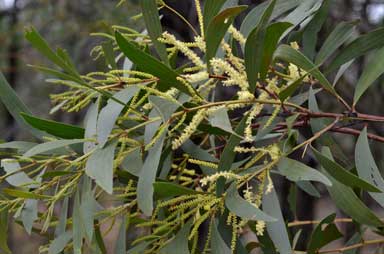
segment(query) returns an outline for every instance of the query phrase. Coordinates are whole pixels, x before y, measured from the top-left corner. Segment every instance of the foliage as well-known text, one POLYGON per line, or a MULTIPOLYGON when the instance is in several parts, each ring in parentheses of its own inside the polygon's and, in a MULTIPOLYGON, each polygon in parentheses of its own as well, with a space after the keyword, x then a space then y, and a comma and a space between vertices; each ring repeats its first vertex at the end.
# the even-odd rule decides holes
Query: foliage
MULTIPOLYGON (((0 179, 8 184, 1 189, 0 212, 0 234, 5 237, 9 213, 30 232, 37 232, 49 238, 50 242, 39 249, 43 253, 106 253, 103 236, 111 229, 100 229, 108 221, 113 225, 121 220, 118 240, 114 250, 118 253, 154 253, 247 253, 258 247, 265 253, 293 253, 301 232, 292 237, 292 227, 308 224, 320 224, 314 229, 306 253, 322 253, 324 246, 342 236, 334 222, 355 223, 359 229, 356 233, 362 239, 365 231, 370 230, 379 236, 376 240, 365 240, 340 249, 325 252, 341 252, 372 244, 381 244, 384 222, 360 199, 364 190, 383 207, 384 181, 370 151, 368 139, 384 142, 384 138, 370 133, 365 128, 361 131, 350 127, 358 123, 384 122, 384 117, 357 113, 355 106, 368 88, 382 72, 377 66, 381 63, 384 34, 382 27, 352 40, 354 22, 339 24, 322 45, 317 55, 300 49, 301 37, 315 35, 324 21, 323 13, 329 1, 269 1, 257 6, 249 13, 240 29, 232 23, 248 6, 238 6, 232 1, 205 0, 204 15, 199 1, 195 2, 200 31, 191 42, 183 42, 169 32, 163 32, 157 12, 168 5, 162 1, 141 0, 143 19, 147 26, 148 35, 127 27, 113 26, 110 33, 99 33, 106 41, 92 51, 105 59, 107 71, 80 74, 64 50, 53 50, 34 28, 26 29, 26 38, 38 51, 56 65, 57 70, 41 66, 34 67, 53 77, 50 82, 68 87, 67 91, 51 96, 58 107, 67 112, 87 110, 83 128, 34 117, 18 99, 4 79, 0 78, 0 88, 7 93, 0 97, 12 115, 40 140, 40 144, 18 141, 1 144, 0 149, 12 149, 0 163, 4 171, 0 179), (293 184, 317 197, 318 193, 316 182, 327 189, 335 205, 351 218, 345 219, 331 215, 320 222, 287 222, 281 209, 275 183, 280 174, 293 184), (342 73, 349 61, 377 48, 379 53, 371 62, 357 86, 352 106, 339 94, 327 75, 338 67, 342 73), (356 166, 351 169, 333 158, 340 150, 332 137, 332 132, 358 136, 355 153, 356 166), (341 113, 321 112, 316 101, 316 93, 324 93, 327 99, 338 101, 347 111, 341 113), (314 169, 293 156, 296 152, 316 160, 321 167, 314 169), (126 246, 126 233, 138 228, 145 231, 126 246), (232 95, 227 101, 215 94, 222 88, 232 95), (250 243, 245 241, 246 228, 253 232, 250 243), (312 133, 310 137, 302 135, 300 128, 312 133), (107 206, 102 202, 107 198, 113 203, 107 206), (180 58, 188 61, 180 66, 180 58)), ((3 252, 11 253, 1 236, 0 247, 3 252)), ((294 193, 290 201, 296 204, 294 193)))

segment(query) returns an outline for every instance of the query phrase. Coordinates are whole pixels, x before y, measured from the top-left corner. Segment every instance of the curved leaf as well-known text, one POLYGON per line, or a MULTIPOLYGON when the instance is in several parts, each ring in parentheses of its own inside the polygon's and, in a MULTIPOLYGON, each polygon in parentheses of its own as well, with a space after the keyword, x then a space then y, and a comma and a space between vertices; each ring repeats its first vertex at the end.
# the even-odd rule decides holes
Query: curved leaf
POLYGON ((363 180, 348 171, 342 167, 342 166, 323 155, 318 151, 316 149, 312 148, 312 150, 314 153, 318 161, 322 166, 332 177, 340 182, 341 182, 347 186, 360 188, 367 191, 376 192, 381 192, 378 188, 363 180))
MULTIPOLYGON (((99 144, 99 147, 103 147, 107 142, 110 134, 115 125, 115 123, 122 110, 124 109, 124 105, 119 104, 115 100, 109 99, 107 104, 100 112, 97 121, 97 140, 99 144)), ((138 88, 134 86, 130 86, 116 93, 113 97, 124 103, 128 103, 134 95, 138 92, 138 88)))
POLYGON ((264 211, 272 216, 277 219, 277 221, 267 222, 266 225, 268 233, 271 239, 276 247, 279 251, 279 253, 283 253, 292 254, 292 247, 289 239, 288 234, 283 216, 281 210, 280 205, 277 194, 274 187, 273 187, 270 193, 265 193, 263 196, 262 203, 264 211))
POLYGON ((178 75, 175 71, 152 56, 143 51, 137 46, 130 42, 121 35, 118 31, 115 34, 116 41, 119 47, 126 57, 128 57, 140 70, 151 74, 160 79, 157 88, 161 91, 165 91, 173 87, 189 95, 191 95, 188 89, 181 82, 176 79, 178 75))
POLYGON ((164 63, 169 64, 168 56, 166 50, 166 48, 164 44, 158 41, 158 39, 162 34, 162 27, 160 21, 160 17, 158 11, 157 1, 155 0, 139 0, 140 3, 143 15, 144 20, 151 40, 155 47, 157 52, 164 63))
POLYGON ((174 183, 168 182, 156 182, 153 184, 154 188, 154 193, 156 197, 156 198, 161 199, 184 195, 189 195, 201 193, 199 194, 205 194, 194 190, 174 183))
POLYGON ((154 188, 153 183, 155 182, 156 176, 158 169, 163 146, 165 137, 165 134, 162 135, 152 148, 149 151, 146 159, 144 163, 143 167, 140 172, 138 184, 137 189, 137 193, 138 207, 148 216, 152 215, 153 208, 153 204, 154 188))
POLYGON ((236 16, 241 12, 246 9, 246 6, 238 6, 232 7, 226 9, 213 18, 207 27, 205 36, 206 40, 206 60, 209 68, 210 64, 210 61, 216 54, 218 48, 223 38, 229 27, 233 22, 236 16))
POLYGON ((212 227, 211 229, 212 233, 211 240, 211 253, 214 254, 230 254, 233 252, 232 251, 225 242, 220 234, 216 220, 214 219, 210 225, 212 227))
POLYGON ((316 57, 315 64, 321 64, 330 56, 345 42, 350 38, 353 33, 356 22, 340 22, 330 34, 325 41, 320 49, 320 50, 316 57))
POLYGON ((94 179, 97 184, 108 193, 112 195, 113 189, 113 172, 114 168, 113 167, 114 155, 117 142, 112 143, 107 145, 103 148, 99 148, 94 151, 88 159, 86 163, 85 172, 90 178, 94 179))
POLYGON ((384 46, 384 28, 379 28, 361 36, 357 38, 345 47, 341 51, 335 58, 327 69, 326 73, 327 72, 331 71, 337 68, 353 59, 363 55, 372 49, 379 48, 384 46))
MULTIPOLYGON (((380 172, 372 155, 369 145, 367 135, 367 128, 364 128, 360 135, 356 144, 355 152, 355 156, 356 168, 358 173, 361 178, 367 181, 373 185, 378 187, 382 192, 384 192, 384 180, 380 172)), ((375 200, 384 208, 384 193, 375 193, 369 192, 370 196, 375 200)))
POLYGON ((287 45, 280 45, 275 52, 274 57, 275 59, 279 59, 287 62, 292 63, 297 66, 308 72, 317 79, 324 88, 330 92, 335 95, 337 94, 333 87, 330 83, 326 78, 310 60, 300 52, 297 50, 287 45))
POLYGON ((44 143, 37 145, 33 147, 25 153, 22 156, 26 158, 52 151, 56 149, 57 149, 84 142, 84 139, 72 139, 70 140, 57 140, 44 143))
POLYGON ((171 241, 161 248, 159 253, 162 254, 188 254, 190 253, 188 245, 188 239, 191 227, 192 227, 192 223, 189 222, 183 226, 171 241))
POLYGON ((24 113, 20 113, 24 120, 33 127, 38 130, 44 131, 49 134, 53 135, 53 136, 65 139, 80 139, 84 138, 84 134, 85 130, 82 128, 77 126, 71 125, 66 124, 50 120, 35 117, 31 115, 24 113))
POLYGON ((225 204, 228 209, 235 214, 240 217, 249 220, 255 220, 268 221, 268 222, 272 221, 276 221, 276 219, 270 216, 262 211, 253 204, 252 204, 244 199, 240 196, 237 189, 236 182, 233 182, 229 188, 228 187, 227 194, 225 200, 225 204))
POLYGON ((264 49, 267 44, 267 41, 265 41, 266 33, 266 28, 272 13, 276 0, 272 0, 267 7, 263 13, 258 24, 252 31, 249 35, 246 41, 244 51, 244 57, 247 76, 251 92, 253 93, 256 87, 256 83, 259 73, 262 79, 266 73, 266 68, 268 67, 262 65, 268 63, 267 60, 264 64, 263 58, 265 51, 264 49), (260 73, 263 68, 264 73, 260 73))
POLYGON ((318 171, 298 161, 284 157, 283 156, 278 164, 278 168, 281 173, 288 179, 295 182, 302 181, 317 181, 329 186, 332 184, 328 178, 318 171))
MULTIPOLYGON (((332 186, 326 187, 332 199, 335 203, 337 207, 358 222, 367 225, 377 227, 383 227, 384 223, 362 202, 351 188, 341 183, 334 178, 325 171, 324 172, 332 182, 332 186)), ((328 147, 323 147, 322 154, 331 160, 333 160, 332 155, 328 147)))
POLYGON ((360 98, 373 82, 378 78, 384 73, 384 67, 383 69, 384 61, 384 47, 383 47, 375 53, 372 60, 368 63, 363 72, 356 86, 354 95, 353 104, 353 105, 357 105, 356 104, 360 98))

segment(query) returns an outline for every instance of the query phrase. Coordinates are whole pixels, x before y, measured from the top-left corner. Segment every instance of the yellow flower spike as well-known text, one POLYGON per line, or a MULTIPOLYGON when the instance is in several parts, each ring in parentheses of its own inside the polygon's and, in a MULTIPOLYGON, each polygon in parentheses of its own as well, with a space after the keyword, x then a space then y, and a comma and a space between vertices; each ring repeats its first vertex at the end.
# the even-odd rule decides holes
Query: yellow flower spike
POLYGON ((256 235, 259 236, 263 236, 264 234, 265 227, 266 225, 264 221, 259 221, 261 220, 257 221, 255 226, 256 230, 256 235))
POLYGON ((195 0, 196 11, 198 19, 200 30, 201 37, 202 36, 204 36, 204 27, 203 16, 200 3, 200 0, 195 0))
POLYGON ((229 30, 228 28, 228 32, 232 35, 234 39, 240 43, 241 45, 245 45, 246 39, 240 31, 236 29, 233 25, 230 25, 229 30))
POLYGON ((199 110, 193 117, 190 123, 184 130, 181 136, 176 139, 172 141, 172 149, 174 150, 178 149, 181 145, 189 139, 192 134, 196 131, 199 124, 204 120, 206 113, 206 109, 201 109, 203 110, 199 110))
POLYGON ((191 158, 187 160, 189 161, 187 162, 201 166, 210 167, 208 168, 217 169, 218 167, 218 165, 212 162, 209 162, 195 159, 191 158))

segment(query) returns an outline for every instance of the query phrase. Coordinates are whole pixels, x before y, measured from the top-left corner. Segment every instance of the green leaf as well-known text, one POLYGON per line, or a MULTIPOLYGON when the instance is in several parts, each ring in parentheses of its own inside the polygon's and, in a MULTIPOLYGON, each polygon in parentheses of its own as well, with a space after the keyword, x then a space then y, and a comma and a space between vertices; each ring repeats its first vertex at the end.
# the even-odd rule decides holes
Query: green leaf
MULTIPOLYGON (((245 116, 238 125, 235 130, 235 133, 231 135, 221 155, 218 167, 218 172, 228 171, 230 170, 235 158, 236 154, 233 149, 239 144, 242 139, 238 136, 243 134, 244 133, 245 125, 247 117, 245 116)), ((221 178, 222 179, 219 179, 217 183, 216 192, 217 196, 221 196, 221 194, 223 194, 225 190, 225 179, 221 178)))
POLYGON ((311 182, 307 181, 299 181, 295 183, 297 184, 297 186, 302 190, 308 194, 314 197, 318 198, 322 197, 321 196, 319 192, 316 188, 311 182))
POLYGON ((160 18, 158 10, 157 1, 155 0, 139 0, 143 16, 147 29, 149 35, 153 44, 154 44, 156 50, 163 62, 169 65, 168 54, 167 56, 166 48, 164 44, 158 41, 158 39, 162 34, 162 27, 160 22, 160 18))
MULTIPOLYGON (((255 7, 250 10, 250 11, 244 19, 241 25, 240 32, 247 38, 251 32, 259 23, 262 16, 261 14, 263 13, 268 6, 270 2, 271 1, 267 1, 261 3, 255 7)), ((291 9, 295 7, 303 1, 301 0, 277 0, 275 6, 275 7, 271 16, 271 20, 277 17, 291 9)))
MULTIPOLYGON (((210 61, 216 54, 218 48, 223 38, 229 27, 233 22, 236 16, 244 10, 246 9, 246 6, 237 6, 235 7, 231 7, 223 11, 213 18, 209 24, 206 30, 205 36, 206 40, 206 60, 209 68, 210 64, 210 61)), ((218 0, 213 0, 216 1, 218 0)))
POLYGON ((384 46, 384 28, 379 28, 361 36, 357 38, 345 47, 341 51, 335 58, 327 69, 326 73, 327 72, 331 71, 339 67, 345 63, 353 59, 363 55, 372 49, 379 48, 384 46))
POLYGON ((143 166, 142 154, 141 153, 140 149, 136 149, 127 155, 124 159, 121 165, 122 168, 132 174, 132 175, 139 176, 141 170, 143 166))
POLYGON ((184 84, 177 80, 178 74, 167 66, 162 63, 152 56, 148 54, 126 39, 117 31, 115 35, 117 44, 126 57, 128 57, 140 70, 151 74, 160 79, 157 88, 161 91, 165 91, 173 87, 191 96, 191 94, 184 84))
POLYGON ((336 96, 336 92, 333 87, 326 78, 311 61, 300 52, 297 50, 287 45, 281 45, 276 50, 274 55, 275 59, 279 59, 296 65, 304 70, 308 72, 317 79, 324 88, 336 96))
POLYGON ((83 149, 83 153, 86 154, 96 147, 97 146, 96 142, 97 138, 97 123, 99 111, 98 112, 99 104, 99 100, 95 103, 91 104, 91 106, 89 107, 84 120, 85 124, 84 138, 87 139, 91 139, 96 140, 94 141, 88 141, 84 142, 83 149))
POLYGON ((81 254, 82 252, 81 250, 83 241, 83 237, 84 231, 83 231, 81 214, 80 207, 80 202, 79 191, 75 192, 74 202, 72 216, 72 227, 73 233, 72 231, 73 243, 73 253, 76 254, 81 254))
POLYGON ((5 171, 8 174, 13 174, 11 175, 9 176, 5 179, 10 185, 18 187, 27 187, 34 188, 38 187, 38 186, 35 181, 31 178, 24 172, 23 171, 19 172, 17 171, 20 171, 21 167, 19 163, 16 160, 12 159, 2 159, 1 162, 1 166, 5 171), (17 172, 19 173, 14 174, 11 173, 17 172))
POLYGON ((33 128, 27 123, 25 121, 20 115, 23 111, 24 113, 31 114, 31 113, 25 105, 20 99, 12 88, 6 80, 2 73, 0 71, 0 99, 8 111, 13 117, 19 125, 30 132, 31 134, 40 139, 45 136, 43 132, 38 131, 33 128))
POLYGON ((115 254, 126 254, 126 230, 127 232, 126 223, 126 215, 123 215, 118 236, 118 238, 116 242, 115 250, 115 254))
POLYGON ((269 43, 265 41, 266 33, 266 29, 274 7, 276 0, 272 0, 268 6, 263 13, 259 23, 252 31, 248 37, 245 44, 244 53, 244 57, 247 76, 250 87, 250 91, 253 93, 256 87, 256 82, 259 74, 261 79, 265 76, 268 66, 263 66, 268 63, 268 61, 264 62, 264 58, 265 46, 269 43), (262 69, 264 72, 260 73, 262 69))
POLYGON ((161 117, 163 122, 164 123, 165 123, 170 119, 172 115, 181 105, 179 105, 173 102, 163 98, 156 96, 151 95, 149 98, 150 103, 154 106, 155 109, 161 117))
POLYGON ((190 253, 188 245, 188 239, 191 227, 192 227, 192 223, 188 222, 183 226, 171 241, 161 248, 159 253, 162 254, 188 254, 190 253))
POLYGON ((53 151, 53 150, 69 146, 74 144, 83 143, 85 139, 72 139, 70 140, 57 140, 44 143, 35 146, 22 155, 24 156, 23 157, 27 158, 40 154, 42 154, 53 151))
POLYGON ((308 72, 304 75, 303 75, 294 81, 289 83, 286 87, 279 92, 278 96, 281 101, 284 102, 285 100, 286 99, 291 96, 302 83, 305 78, 309 73, 308 72))
POLYGON ((354 31, 355 25, 356 27, 356 23, 355 21, 353 22, 340 22, 330 34, 325 41, 320 49, 320 50, 316 57, 315 64, 321 64, 330 56, 344 43, 350 38, 354 31))
POLYGON ((7 241, 8 239, 8 211, 4 209, 1 211, 0 212, 0 250, 4 252, 6 254, 10 254, 13 252, 9 249, 7 241))
POLYGON ((118 69, 115 59, 114 51, 112 42, 110 41, 106 41, 101 44, 103 50, 105 59, 108 66, 109 64, 110 68, 111 69, 118 69))
POLYGON ((272 221, 276 221, 276 219, 270 216, 262 211, 253 204, 252 204, 241 197, 238 192, 236 182, 233 182, 229 188, 228 188, 225 200, 225 204, 228 209, 233 213, 242 218, 248 220, 258 220, 271 222, 272 221))
POLYGON ((115 149, 118 142, 114 142, 109 144, 108 144, 103 148, 99 148, 95 150, 87 160, 86 165, 85 171, 88 176, 95 180, 98 185, 109 194, 112 194, 113 190, 113 174, 114 169, 113 165, 115 149))
POLYGON ((0 144, 0 149, 15 149, 19 151, 20 152, 25 152, 33 147, 37 145, 37 143, 21 141, 13 141, 9 142, 0 144))
POLYGON ((52 241, 49 247, 48 254, 58 254, 62 252, 72 238, 72 231, 67 231, 56 238, 52 241))
MULTIPOLYGON (((340 147, 329 133, 324 133, 316 142, 329 147, 332 149, 333 154, 335 154, 339 160, 341 160, 344 164, 350 168, 352 167, 351 163, 347 156, 344 153, 340 147)), ((318 106, 315 95, 315 91, 310 86, 309 92, 309 96, 308 105, 309 109, 313 112, 321 112, 318 106)), ((326 127, 327 125, 324 119, 318 118, 312 118, 310 121, 311 128, 313 133, 315 133, 326 127)))
POLYGON ((216 110, 215 111, 215 112, 209 116, 209 121, 212 126, 222 129, 227 132, 229 133, 233 133, 232 125, 228 116, 228 110, 225 108, 220 108, 216 110))
POLYGON ((339 231, 335 224, 333 222, 336 216, 336 214, 332 214, 321 221, 317 226, 313 232, 310 239, 308 247, 308 254, 313 254, 318 253, 318 249, 319 250, 324 246, 331 242, 340 238, 343 236, 339 231))
POLYGON ((77 126, 71 125, 66 124, 50 120, 48 120, 36 117, 33 116, 25 113, 20 114, 27 123, 38 130, 43 131, 56 137, 66 139, 80 139, 84 138, 84 129, 77 126))
POLYGON ((360 98, 364 93, 372 84, 372 83, 384 73, 384 69, 382 67, 384 63, 384 47, 383 47, 374 54, 373 58, 367 65, 364 69, 364 70, 356 86, 354 95, 353 104, 355 106, 360 98))
POLYGON ((38 218, 38 201, 33 199, 27 199, 21 212, 21 219, 24 227, 26 231, 29 235, 31 235, 33 224, 38 218))
POLYGON ((331 184, 330 180, 328 178, 318 171, 298 161, 284 157, 282 158, 281 158, 277 166, 282 175, 283 175, 288 179, 295 182, 302 181, 315 181, 320 182, 326 185, 330 186, 331 184))
POLYGON ((314 153, 318 161, 327 172, 335 179, 349 187, 355 187, 360 188, 367 191, 376 192, 381 192, 378 188, 364 180, 361 179, 348 171, 342 167, 342 166, 328 158, 315 149, 313 147, 312 150, 314 153))
POLYGON ((313 59, 315 53, 317 41, 318 39, 318 34, 320 31, 324 23, 328 16, 329 7, 330 5, 330 1, 328 0, 324 0, 321 7, 317 11, 314 15, 312 19, 306 26, 304 29, 303 34, 303 51, 306 56, 310 59, 313 59))
MULTIPOLYGON (((264 47, 262 54, 263 55, 261 69, 260 68, 261 77, 265 77, 266 74, 271 63, 273 56, 274 53, 277 47, 279 41, 282 35, 286 30, 292 26, 292 24, 287 22, 278 22, 272 24, 267 27, 265 37, 265 41, 263 45, 264 47)), ((275 7, 276 9, 276 4, 275 7)))
POLYGON ((205 28, 209 25, 211 21, 219 12, 221 8, 227 0, 206 0, 204 4, 203 13, 203 20, 205 28))
MULTIPOLYGON (((280 205, 277 194, 274 187, 273 187, 270 193, 266 193, 263 195, 262 204, 264 211, 272 216, 277 219, 277 221, 267 222, 266 223, 267 230, 270 237, 276 247, 279 251, 279 253, 292 253, 292 248, 288 236, 288 234, 283 216, 281 211, 280 205)), ((273 182, 267 184, 273 184, 273 182)))
MULTIPOLYGON (((358 222, 358 223, 375 227, 383 227, 384 223, 362 202, 351 188, 338 181, 324 171, 324 172, 332 182, 332 186, 327 188, 330 195, 335 204, 338 208, 358 222)), ((333 161, 332 155, 328 147, 324 147, 322 150, 322 154, 333 161)))
POLYGON ((59 237, 66 232, 65 231, 67 223, 68 209, 69 201, 69 197, 65 197, 62 203, 62 205, 60 209, 60 212, 59 221, 55 229, 55 236, 58 237, 59 237))
POLYGON ((56 53, 50 48, 48 44, 41 36, 33 27, 32 27, 25 29, 25 37, 33 46, 35 48, 43 55, 46 57, 55 64, 70 74, 77 76, 78 76, 77 72, 76 71, 73 67, 68 61, 68 60, 61 57, 63 56, 56 53))
POLYGON ((204 194, 202 193, 194 190, 174 183, 166 182, 156 182, 153 184, 154 188, 154 193, 156 198, 159 199, 164 199, 177 196, 186 195, 199 194, 197 193, 204 194))
POLYGON ((155 144, 149 151, 146 159, 144 163, 143 167, 140 172, 138 184, 137 191, 138 206, 142 212, 148 216, 152 214, 153 209, 153 205, 154 187, 153 185, 155 181, 158 168, 160 163, 160 159, 165 138, 165 134, 162 135, 155 144))
MULTIPOLYGON (((99 147, 103 147, 107 142, 110 134, 115 125, 115 123, 121 112, 124 108, 124 105, 119 104, 115 100, 109 99, 107 105, 100 111, 97 122, 97 139, 99 147)), ((131 99, 139 90, 136 86, 130 86, 116 93, 113 97, 120 101, 124 103, 128 103, 131 99)))
MULTIPOLYGON (((355 153, 355 159, 357 172, 360 177, 373 185, 378 187, 382 192, 384 192, 384 180, 373 157, 370 149, 368 140, 367 135, 367 128, 364 128, 361 133, 356 144, 355 153)), ((369 192, 370 196, 375 200, 384 208, 384 193, 375 193, 369 192)))
POLYGON ((51 197, 52 196, 43 195, 30 192, 21 190, 15 189, 4 188, 2 191, 3 193, 13 197, 19 198, 30 199, 38 199, 36 200, 50 199, 51 197))
POLYGON ((211 253, 214 254, 231 254, 232 252, 231 250, 223 239, 219 232, 217 223, 215 219, 213 219, 210 225, 212 227, 211 229, 212 233, 211 240, 211 253))
POLYGON ((282 22, 288 22, 294 25, 290 28, 290 29, 286 31, 282 37, 284 38, 289 32, 297 26, 302 23, 304 26, 304 24, 306 20, 310 20, 312 14, 313 15, 321 7, 322 3, 322 1, 314 0, 307 0, 301 2, 300 5, 287 15, 285 18, 281 19, 282 22))

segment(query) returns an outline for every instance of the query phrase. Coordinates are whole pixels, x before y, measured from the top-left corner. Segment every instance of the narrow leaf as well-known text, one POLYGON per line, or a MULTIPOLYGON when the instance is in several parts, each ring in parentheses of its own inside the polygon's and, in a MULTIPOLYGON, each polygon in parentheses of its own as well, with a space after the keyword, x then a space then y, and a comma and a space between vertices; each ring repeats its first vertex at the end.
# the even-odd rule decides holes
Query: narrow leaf
POLYGON ((342 166, 328 158, 315 149, 313 148, 312 150, 314 153, 318 161, 322 166, 332 177, 340 182, 341 182, 347 186, 360 188, 367 191, 376 192, 381 192, 378 188, 364 180, 361 179, 348 171, 342 167, 342 166))
MULTIPOLYGON (((109 135, 115 125, 115 123, 122 110, 124 109, 124 105, 122 105, 114 100, 109 99, 107 105, 100 111, 99 116, 97 122, 97 140, 101 148, 107 143, 109 135)), ((136 86, 130 86, 120 91, 114 95, 114 98, 124 103, 128 103, 131 99, 139 90, 136 86)))
POLYGON ((84 138, 84 129, 77 126, 71 125, 66 124, 50 120, 48 120, 36 117, 33 116, 25 113, 21 113, 21 115, 25 121, 33 127, 38 130, 43 131, 56 137, 66 139, 79 139, 84 138))
POLYGON ((318 171, 298 161, 284 157, 283 157, 278 164, 278 168, 281 173, 290 180, 295 182, 302 181, 315 181, 320 182, 326 185, 331 186, 331 182, 328 178, 318 171))
POLYGON ((148 155, 145 161, 142 169, 140 173, 137 190, 137 194, 138 204, 139 208, 148 216, 152 215, 153 207, 153 202, 154 190, 153 183, 155 182, 156 176, 160 161, 163 146, 165 137, 164 133, 150 150, 149 149, 148 155))
POLYGON ((337 68, 353 59, 363 55, 372 49, 379 48, 384 46, 384 28, 379 28, 361 36, 357 38, 345 47, 341 51, 335 58, 327 69, 326 73, 327 72, 331 71, 337 68))
MULTIPOLYGON (((358 222, 367 225, 377 227, 383 227, 384 223, 362 202, 351 188, 341 183, 335 179, 325 171, 324 172, 332 182, 332 186, 327 187, 329 193, 336 206, 341 210, 358 222)), ((329 148, 325 147, 322 150, 322 154, 331 160, 333 160, 332 155, 329 148)))
POLYGON ((383 47, 374 54, 373 58, 367 65, 364 69, 364 70, 356 86, 354 95, 353 104, 356 105, 356 104, 360 98, 364 93, 372 84, 375 80, 381 76, 384 72, 383 63, 384 65, 384 47, 383 47))
POLYGON ((160 249, 160 254, 188 254, 190 253, 188 245, 188 239, 191 227, 192 227, 192 223, 189 222, 184 225, 170 242, 160 249))
MULTIPOLYGON (((367 128, 364 128, 361 133, 356 144, 355 153, 355 159, 357 171, 360 177, 378 188, 383 192, 384 192, 384 180, 372 155, 367 136, 367 128)), ((375 200, 384 208, 384 193, 380 193, 369 192, 370 196, 375 200)))
POLYGON ((221 8, 227 0, 206 0, 204 4, 203 16, 203 20, 205 28, 210 24, 211 20, 218 14, 221 8))
POLYGON ((43 195, 30 192, 21 190, 5 188, 5 189, 2 190, 3 193, 13 197, 19 198, 32 199, 42 200, 45 199, 50 199, 51 197, 52 196, 43 195))
POLYGON ((72 231, 67 231, 56 238, 52 241, 49 247, 48 254, 58 254, 62 252, 72 238, 72 231))
POLYGON ((155 0, 139 0, 143 16, 147 29, 149 35, 153 44, 154 44, 155 48, 161 59, 164 63, 169 64, 168 56, 166 50, 166 48, 164 44, 158 41, 158 39, 162 34, 162 27, 160 21, 160 17, 158 11, 157 1, 155 0))
POLYGON ((244 199, 240 196, 237 189, 236 182, 235 182, 233 183, 232 183, 227 192, 227 194, 225 200, 225 204, 228 209, 233 213, 242 218, 248 220, 258 220, 271 222, 272 221, 276 221, 276 219, 270 216, 262 211, 253 204, 252 204, 244 199))
POLYGON ((107 145, 103 148, 99 148, 93 152, 86 162, 86 166, 85 171, 88 176, 95 180, 97 184, 109 194, 112 194, 113 190, 113 176, 114 170, 113 165, 115 149, 118 142, 114 142, 107 145))
POLYGON ((250 87, 251 92, 255 91, 258 74, 262 79, 266 72, 262 73, 261 74, 261 70, 267 69, 263 65, 263 57, 265 50, 264 51, 266 41, 265 40, 266 32, 266 28, 272 13, 276 0, 272 0, 268 6, 263 13, 259 23, 253 30, 248 37, 246 41, 244 52, 245 57, 244 57, 247 76, 250 87))
POLYGON ((281 210, 280 205, 277 194, 274 187, 270 192, 263 195, 262 203, 264 211, 272 216, 278 220, 266 223, 268 233, 271 239, 276 247, 279 251, 279 253, 292 253, 292 248, 288 236, 288 234, 283 216, 281 210))
POLYGON ((212 233, 211 240, 211 253, 214 254, 231 254, 232 252, 231 250, 223 239, 219 232, 217 223, 215 219, 214 219, 210 225, 212 227, 211 229, 212 233))
POLYGON ((178 74, 167 66, 162 63, 152 56, 148 54, 126 39, 117 31, 115 35, 117 44, 126 57, 128 57, 140 70, 151 74, 160 79, 159 83, 157 87, 160 91, 165 91, 172 87, 174 87, 183 92, 189 95, 191 95, 188 89, 181 82, 177 80, 178 74))
POLYGON ((342 22, 338 24, 337 25, 327 38, 320 49, 320 50, 316 57, 315 64, 321 64, 330 56, 344 43, 350 38, 354 31, 355 25, 356 27, 356 22, 342 22))
MULTIPOLYGON (((246 6, 237 6, 226 9, 212 19, 207 28, 205 36, 206 40, 206 60, 209 68, 210 64, 210 61, 216 54, 218 48, 223 38, 229 27, 233 22, 236 16, 241 12, 246 9, 246 6)), ((218 0, 213 0, 216 1, 218 0)))
POLYGON ((174 183, 166 182, 156 182, 153 184, 154 188, 154 193, 156 198, 160 199, 164 199, 177 196, 185 195, 189 195, 201 193, 196 191, 174 183))
POLYGON ((25 105, 20 99, 12 88, 6 80, 2 73, 0 71, 0 99, 8 111, 20 126, 23 127, 36 137, 40 139, 45 136, 43 132, 38 131, 33 128, 27 123, 25 121, 19 114, 23 112, 31 115, 31 113, 25 105))
POLYGON ((57 140, 44 143, 35 146, 26 152, 23 156, 23 157, 28 158, 39 154, 43 154, 49 152, 50 152, 56 149, 66 147, 74 144, 83 143, 85 139, 72 139, 70 140, 57 140))
POLYGON ((325 89, 332 93, 336 95, 336 92, 333 87, 326 78, 316 67, 311 61, 300 52, 297 50, 287 45, 282 45, 278 47, 278 48, 275 52, 275 56, 274 54, 275 59, 279 59, 294 64, 308 72, 317 79, 324 88, 325 89))

